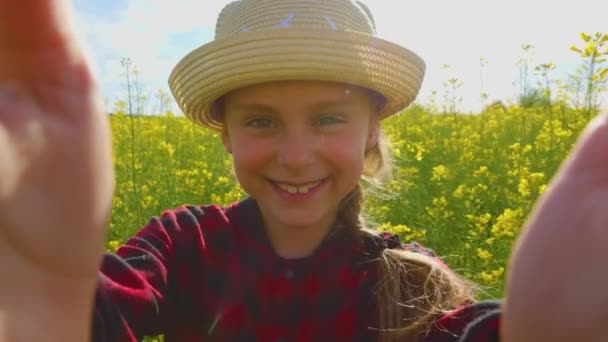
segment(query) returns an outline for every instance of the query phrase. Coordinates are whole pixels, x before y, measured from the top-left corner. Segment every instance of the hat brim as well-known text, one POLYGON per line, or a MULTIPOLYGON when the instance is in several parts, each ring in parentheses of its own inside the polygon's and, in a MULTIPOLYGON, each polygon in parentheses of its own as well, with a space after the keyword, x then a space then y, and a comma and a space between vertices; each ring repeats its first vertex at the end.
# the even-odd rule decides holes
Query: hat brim
POLYGON ((311 80, 339 82, 353 84, 379 92, 387 98, 387 105, 379 115, 383 118, 407 108, 415 99, 421 86, 425 71, 425 63, 417 54, 403 47, 377 37, 357 32, 320 29, 279 28, 252 32, 243 32, 236 35, 213 41, 196 49, 183 58, 174 68, 169 79, 169 86, 177 103, 186 116, 206 127, 220 129, 222 123, 215 121, 210 112, 211 104, 221 96, 238 88, 266 82, 289 80, 311 80))

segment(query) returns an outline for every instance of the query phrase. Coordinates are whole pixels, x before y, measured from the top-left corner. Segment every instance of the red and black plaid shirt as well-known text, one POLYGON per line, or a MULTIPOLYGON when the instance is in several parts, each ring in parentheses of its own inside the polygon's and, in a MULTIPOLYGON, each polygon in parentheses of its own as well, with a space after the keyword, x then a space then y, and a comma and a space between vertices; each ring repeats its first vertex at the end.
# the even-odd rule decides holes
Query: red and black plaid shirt
MULTIPOLYGON (((93 325, 93 341, 136 341, 147 335, 164 334, 167 341, 373 341, 377 339, 378 316, 374 288, 377 283, 377 259, 384 248, 407 248, 434 255, 432 251, 414 243, 402 245, 394 236, 386 234, 363 243, 338 236, 323 243, 314 255, 305 259, 287 260, 275 254, 264 232, 258 207, 254 200, 248 199, 228 207, 212 206, 190 206, 165 212, 161 218, 155 218, 113 255, 106 255, 101 269, 93 325)), ((460 341, 475 342, 498 341, 500 302, 488 301, 462 307, 451 314, 438 318, 429 334, 420 341, 460 341)))

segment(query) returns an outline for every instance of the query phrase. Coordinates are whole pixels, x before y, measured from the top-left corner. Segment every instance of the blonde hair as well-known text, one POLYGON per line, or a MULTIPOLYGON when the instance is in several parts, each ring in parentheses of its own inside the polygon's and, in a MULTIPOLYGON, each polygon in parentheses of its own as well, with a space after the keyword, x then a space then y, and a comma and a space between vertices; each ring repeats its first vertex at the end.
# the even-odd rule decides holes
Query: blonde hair
MULTIPOLYGON (((441 315, 453 310, 464 304, 475 302, 478 287, 473 283, 459 276, 432 256, 403 249, 395 249, 385 248, 378 257, 378 284, 376 291, 379 319, 379 340, 384 342, 393 341, 415 341, 419 335, 429 331, 434 320, 441 315)), ((341 203, 341 210, 334 229, 349 229, 363 240, 380 234, 367 226, 362 214, 364 193, 363 185, 359 184, 341 203)), ((373 184, 391 176, 392 156, 389 142, 381 131, 378 143, 366 152, 365 156, 362 181, 373 184)), ((382 95, 369 91, 373 101, 382 101, 382 95)), ((382 108, 381 102, 377 108, 382 108)))
MULTIPOLYGON (((404 341, 415 341, 418 336, 428 331, 435 318, 464 304, 474 302, 477 289, 474 284, 459 276, 431 256, 402 249, 385 248, 378 258, 378 285, 376 289, 379 323, 379 327, 369 327, 378 329, 381 342, 404 341)), ((361 182, 341 202, 338 216, 330 234, 346 230, 363 240, 380 236, 378 232, 370 228, 362 215, 364 198, 363 183, 379 184, 381 180, 390 177, 392 166, 392 155, 389 142, 380 130, 377 144, 366 151, 361 182)), ((375 111, 382 111, 386 102, 384 96, 368 89, 363 89, 371 98, 375 111)), ((225 96, 214 102, 212 112, 216 118, 222 118, 225 102, 225 96)))

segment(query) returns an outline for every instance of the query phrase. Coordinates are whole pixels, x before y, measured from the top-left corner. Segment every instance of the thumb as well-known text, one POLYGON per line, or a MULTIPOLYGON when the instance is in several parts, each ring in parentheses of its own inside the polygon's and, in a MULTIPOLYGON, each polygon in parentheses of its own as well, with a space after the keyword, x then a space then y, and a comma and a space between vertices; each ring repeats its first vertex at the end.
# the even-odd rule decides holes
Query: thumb
POLYGON ((605 247, 608 242, 608 214, 607 210, 608 200, 608 115, 603 115, 590 122, 545 193, 540 198, 514 247, 507 274, 506 299, 502 331, 507 341, 589 341, 596 340, 599 332, 604 330, 608 297, 605 288, 608 276, 603 270, 608 254, 605 247))
POLYGON ((587 127, 580 140, 575 146, 570 158, 564 165, 561 177, 568 177, 572 175, 603 179, 608 179, 608 111, 593 120, 587 127))

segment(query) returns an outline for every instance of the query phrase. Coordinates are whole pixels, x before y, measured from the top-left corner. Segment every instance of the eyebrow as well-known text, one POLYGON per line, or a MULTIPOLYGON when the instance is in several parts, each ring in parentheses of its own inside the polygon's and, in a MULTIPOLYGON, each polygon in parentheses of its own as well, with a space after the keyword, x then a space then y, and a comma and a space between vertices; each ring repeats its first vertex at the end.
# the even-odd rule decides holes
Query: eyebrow
MULTIPOLYGON (((350 100, 331 100, 325 101, 317 102, 309 106, 309 110, 313 111, 336 107, 354 106, 354 102, 350 100)), ((241 111, 254 110, 267 112, 272 113, 277 113, 278 111, 276 108, 270 105, 258 103, 237 103, 235 106, 236 109, 241 111)))

